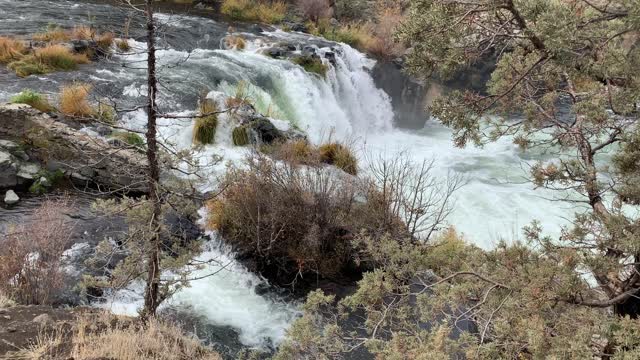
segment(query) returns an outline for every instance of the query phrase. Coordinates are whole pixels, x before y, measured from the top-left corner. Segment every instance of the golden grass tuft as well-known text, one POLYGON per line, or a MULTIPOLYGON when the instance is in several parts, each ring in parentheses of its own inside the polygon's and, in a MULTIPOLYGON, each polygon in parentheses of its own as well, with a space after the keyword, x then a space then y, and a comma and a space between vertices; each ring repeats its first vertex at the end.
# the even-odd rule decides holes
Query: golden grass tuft
POLYGON ((199 117, 196 118, 193 131, 193 143, 205 145, 208 144, 213 144, 215 140, 215 136, 218 123, 218 119, 217 114, 211 114, 218 111, 217 106, 214 100, 204 98, 200 100, 199 111, 199 117))
POLYGON ((357 159, 350 148, 340 143, 333 142, 322 145, 318 148, 320 159, 323 163, 333 165, 352 175, 357 175, 357 159))
POLYGON ((115 37, 114 33, 110 32, 106 32, 101 34, 96 38, 96 44, 101 50, 106 51, 110 49, 114 42, 115 37))
POLYGON ((34 50, 34 57, 41 63, 55 70, 72 70, 76 69, 78 64, 85 64, 90 62, 86 54, 75 54, 67 47, 63 45, 49 45, 45 47, 34 50))
POLYGON ((61 28, 55 27, 41 33, 37 33, 32 36, 32 39, 36 41, 53 42, 65 42, 71 40, 71 37, 69 33, 61 28))
POLYGON ((19 60, 24 54, 26 50, 23 42, 19 40, 14 39, 7 37, 0 37, 0 63, 8 63, 12 61, 19 60))
POLYGON ((226 48, 229 49, 240 50, 244 50, 246 46, 246 42, 244 38, 242 36, 238 35, 229 35, 224 38, 224 43, 226 48))
POLYGON ((119 39, 117 40, 116 41, 116 45, 119 51, 122 52, 129 52, 131 49, 131 47, 127 39, 119 39))
POLYGON ((83 25, 79 25, 70 30, 69 34, 72 39, 81 40, 90 40, 95 38, 96 36, 96 30, 92 28, 89 26, 83 25))
POLYGON ((87 100, 91 89, 91 85, 80 83, 73 83, 75 84, 64 86, 62 87, 60 93, 60 103, 59 110, 66 115, 76 117, 91 117, 96 113, 87 100))
POLYGON ((257 21, 272 24, 281 22, 285 19, 287 11, 287 4, 283 1, 263 1, 241 0, 224 0, 221 7, 221 11, 224 15, 228 16, 234 20, 243 21, 257 21))

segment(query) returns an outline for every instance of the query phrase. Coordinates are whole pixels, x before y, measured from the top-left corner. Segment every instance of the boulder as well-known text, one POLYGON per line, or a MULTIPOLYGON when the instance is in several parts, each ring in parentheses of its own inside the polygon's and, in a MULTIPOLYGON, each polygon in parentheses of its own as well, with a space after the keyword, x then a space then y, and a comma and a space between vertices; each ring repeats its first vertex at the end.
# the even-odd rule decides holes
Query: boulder
POLYGON ((17 175, 18 178, 26 180, 32 181, 38 178, 38 175, 41 170, 40 165, 33 163, 22 163, 18 165, 19 169, 17 175))
POLYGON ((7 187, 12 187, 17 185, 17 172, 18 170, 16 165, 14 159, 10 153, 0 150, 0 188, 7 187))
POLYGON ((48 313, 44 313, 37 316, 32 320, 33 322, 38 324, 41 326, 45 326, 52 325, 54 322, 50 315, 46 314, 48 313))
POLYGON ((263 143, 268 144, 272 143, 277 140, 283 139, 284 137, 283 133, 275 127, 275 125, 268 119, 264 117, 254 117, 249 124, 250 129, 251 129, 258 139, 258 143, 263 143))
POLYGON ((8 190, 5 195, 4 200, 5 204, 10 205, 12 205, 18 203, 20 199, 18 195, 12 190, 8 190))

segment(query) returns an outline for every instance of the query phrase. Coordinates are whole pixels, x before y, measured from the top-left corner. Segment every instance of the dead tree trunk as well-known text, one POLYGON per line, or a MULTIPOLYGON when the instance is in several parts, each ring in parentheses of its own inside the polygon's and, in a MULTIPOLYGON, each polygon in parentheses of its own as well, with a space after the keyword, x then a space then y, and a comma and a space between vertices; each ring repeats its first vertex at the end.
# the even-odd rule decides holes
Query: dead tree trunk
POLYGON ((159 178, 158 146, 156 136, 157 128, 157 111, 156 102, 157 88, 156 65, 155 32, 155 25, 153 17, 153 0, 146 0, 145 9, 146 13, 148 70, 147 75, 148 79, 147 130, 146 135, 147 149, 146 153, 148 164, 148 180, 149 199, 152 204, 152 216, 150 220, 151 233, 149 237, 149 249, 147 269, 147 281, 144 299, 144 308, 142 314, 143 319, 154 316, 159 305, 160 269, 160 239, 161 195, 158 188, 159 178))

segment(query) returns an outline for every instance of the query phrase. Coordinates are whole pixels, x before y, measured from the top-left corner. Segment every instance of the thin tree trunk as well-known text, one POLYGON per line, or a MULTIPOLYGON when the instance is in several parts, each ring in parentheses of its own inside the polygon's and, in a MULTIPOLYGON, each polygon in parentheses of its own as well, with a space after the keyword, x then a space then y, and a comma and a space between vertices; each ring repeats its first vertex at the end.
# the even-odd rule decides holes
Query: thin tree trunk
POLYGON ((154 316, 159 305, 160 259, 160 232, 161 202, 158 187, 159 180, 158 147, 156 137, 156 125, 157 115, 156 102, 157 84, 156 71, 155 26, 153 17, 152 0, 146 0, 147 33, 148 77, 148 87, 147 130, 146 135, 147 149, 146 153, 148 164, 148 179, 149 199, 152 203, 153 208, 150 226, 152 232, 149 238, 148 273, 144 299, 144 307, 142 315, 143 320, 154 316))

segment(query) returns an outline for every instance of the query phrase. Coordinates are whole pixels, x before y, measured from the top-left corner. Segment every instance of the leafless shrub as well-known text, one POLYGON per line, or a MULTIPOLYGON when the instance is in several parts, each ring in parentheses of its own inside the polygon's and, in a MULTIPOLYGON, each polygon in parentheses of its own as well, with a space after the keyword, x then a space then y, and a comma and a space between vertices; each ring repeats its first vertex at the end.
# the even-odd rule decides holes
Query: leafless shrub
POLYGON ((369 155, 369 185, 380 198, 379 202, 385 206, 376 207, 381 213, 378 217, 386 224, 393 224, 400 220, 409 235, 413 238, 428 241, 434 233, 442 228, 446 219, 453 210, 453 200, 452 196, 465 182, 464 178, 459 175, 449 174, 443 179, 437 178, 434 173, 434 160, 426 160, 416 163, 411 160, 408 153, 402 152, 390 157, 369 155))
POLYGON ((41 206, 32 213, 30 221, 10 228, 8 232, 0 241, 0 291, 17 302, 23 304, 48 304, 63 280, 63 272, 61 268, 61 256, 69 243, 72 225, 64 214, 70 210, 70 203, 68 199, 59 200, 45 200, 41 206))

